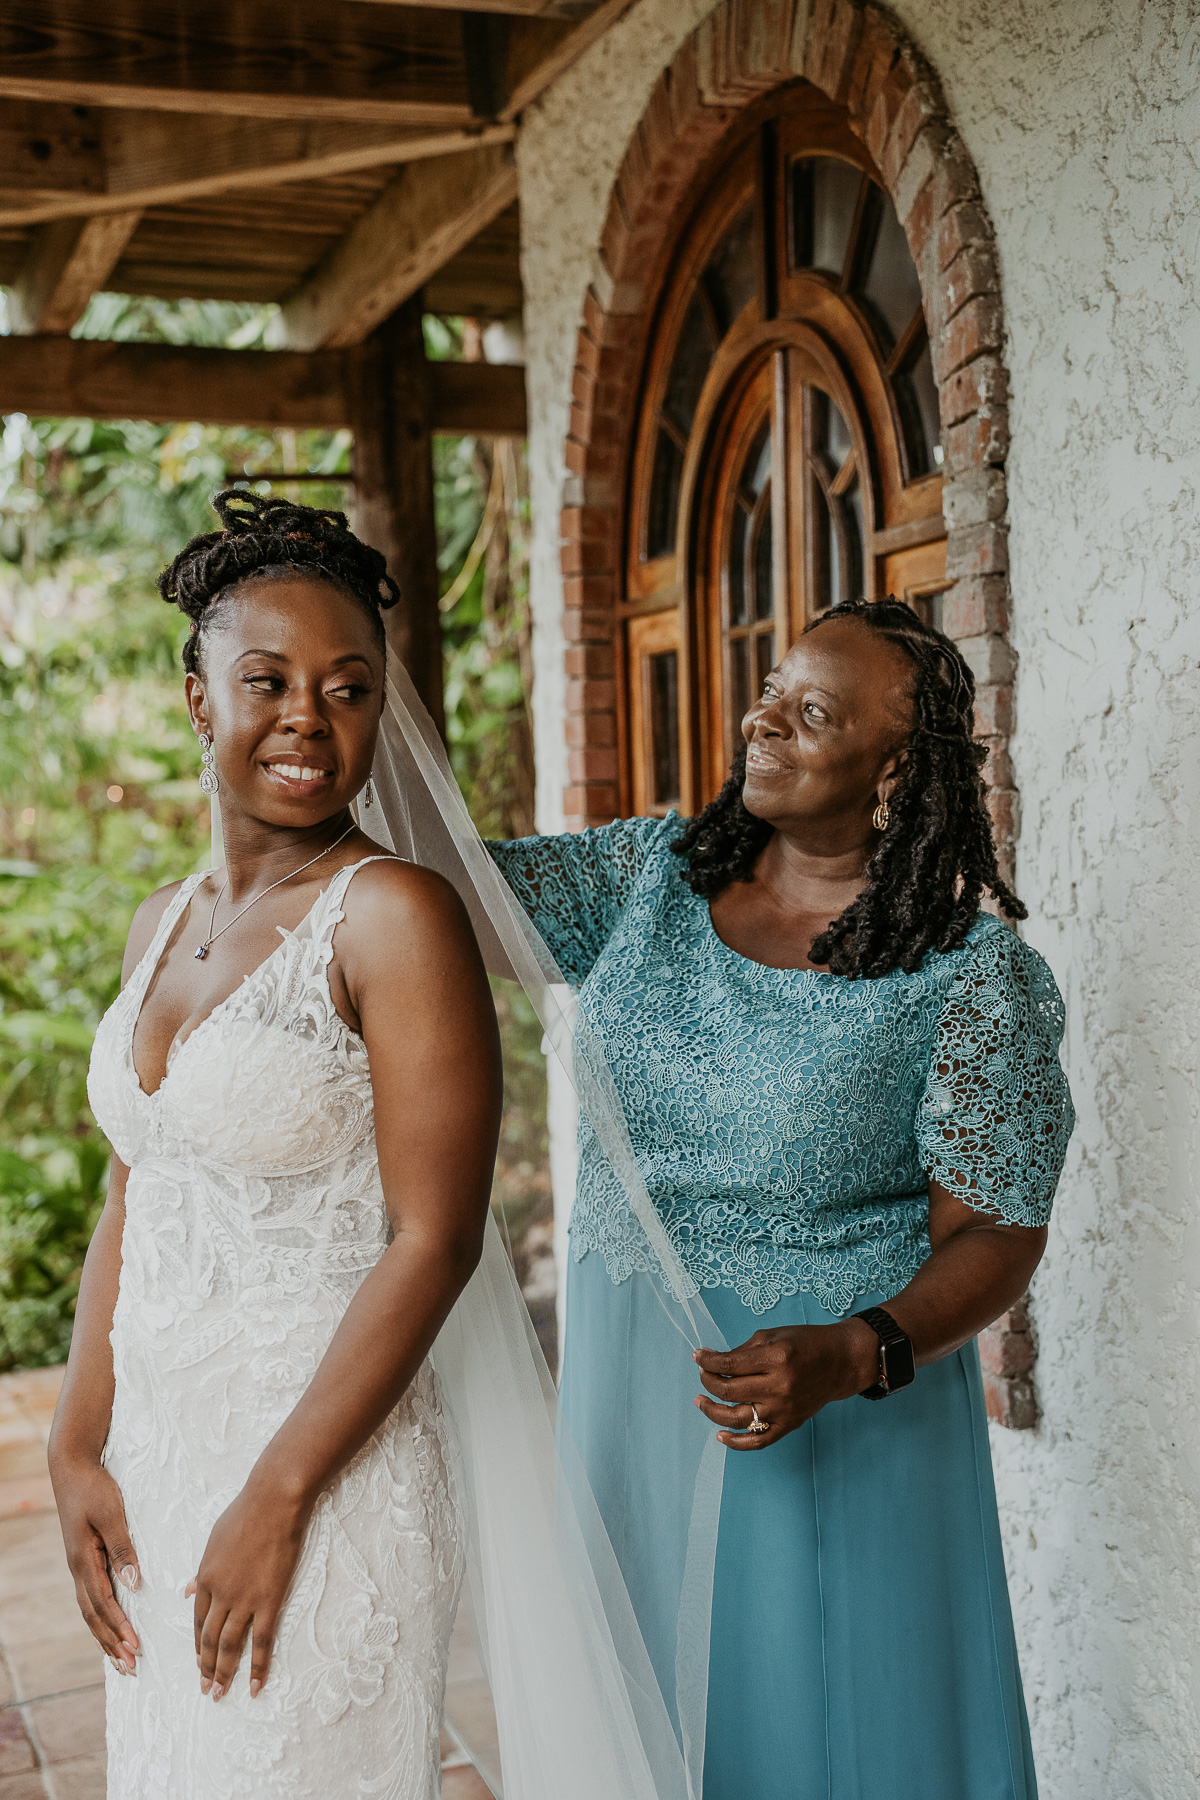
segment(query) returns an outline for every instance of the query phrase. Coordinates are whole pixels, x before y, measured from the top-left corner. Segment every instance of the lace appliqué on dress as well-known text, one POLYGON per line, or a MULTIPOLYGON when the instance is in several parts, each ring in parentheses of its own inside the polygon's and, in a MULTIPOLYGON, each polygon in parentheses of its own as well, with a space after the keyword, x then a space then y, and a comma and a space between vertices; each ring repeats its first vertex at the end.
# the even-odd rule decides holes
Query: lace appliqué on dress
POLYGON ((108 1677, 109 1793, 134 1800, 322 1800, 333 1794, 376 1800, 435 1800, 440 1778, 439 1740, 448 1643, 463 1569, 455 1450, 428 1362, 390 1417, 319 1500, 280 1624, 270 1678, 258 1700, 248 1697, 248 1653, 219 1707, 200 1696, 192 1643, 191 1603, 183 1598, 215 1520, 240 1490, 258 1455, 300 1399, 357 1288, 392 1239, 376 1158, 367 1050, 334 1009, 326 974, 352 868, 339 871, 304 923, 180 1045, 156 1094, 141 1091, 132 1060, 132 1031, 155 965, 201 876, 188 879, 167 909, 151 948, 98 1029, 88 1084, 94 1112, 129 1168, 120 1289, 112 1331, 115 1395, 105 1462, 121 1487, 144 1579, 123 1601, 144 1646, 135 1680, 108 1677))

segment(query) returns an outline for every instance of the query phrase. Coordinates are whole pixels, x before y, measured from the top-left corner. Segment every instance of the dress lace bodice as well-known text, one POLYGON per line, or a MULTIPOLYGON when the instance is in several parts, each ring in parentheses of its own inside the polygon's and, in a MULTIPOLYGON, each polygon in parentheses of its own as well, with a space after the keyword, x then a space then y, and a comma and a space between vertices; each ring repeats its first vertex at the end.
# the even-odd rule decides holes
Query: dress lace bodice
POLYGON ((144 1580, 124 1601, 144 1646, 135 1680, 109 1679, 109 1793, 131 1800, 264 1800, 353 1795, 385 1800, 432 1800, 438 1791, 439 1737, 447 1649, 461 1575, 461 1537, 451 1443, 432 1370, 426 1363, 398 1408, 319 1501, 281 1626, 271 1677, 257 1701, 247 1695, 247 1659, 220 1707, 201 1700, 192 1644, 191 1605, 183 1597, 215 1520, 240 1490, 260 1453, 301 1397, 360 1283, 392 1239, 377 1161, 367 1048, 334 1009, 326 976, 347 887, 359 864, 338 872, 301 926, 175 1049, 156 1093, 141 1089, 132 1058, 133 1030, 155 968, 202 875, 185 881, 165 911, 151 945, 97 1032, 88 1084, 92 1108, 129 1172, 120 1287, 112 1331, 115 1395, 105 1462, 121 1486, 144 1580))
MULTIPOLYGON (((802 1289, 839 1314, 865 1293, 899 1291, 929 1254, 927 1181, 933 1178, 968 1204, 1014 1223, 1038 1225, 1047 1219, 1075 1115, 1057 1055, 1065 1023, 1061 998, 1044 960, 997 920, 981 914, 961 950, 928 955, 916 973, 853 981, 817 970, 778 970, 749 961, 722 944, 704 901, 686 885, 670 847, 681 827, 674 814, 666 820, 633 819, 595 831, 492 845, 492 854, 572 985, 612 1069, 646 1186, 694 1280, 702 1287, 729 1287, 759 1313, 802 1289)), ((648 1265, 644 1234, 632 1221, 621 1189, 584 1116, 579 1129, 580 1172, 571 1228, 574 1256, 602 1253, 614 1281, 648 1265)))

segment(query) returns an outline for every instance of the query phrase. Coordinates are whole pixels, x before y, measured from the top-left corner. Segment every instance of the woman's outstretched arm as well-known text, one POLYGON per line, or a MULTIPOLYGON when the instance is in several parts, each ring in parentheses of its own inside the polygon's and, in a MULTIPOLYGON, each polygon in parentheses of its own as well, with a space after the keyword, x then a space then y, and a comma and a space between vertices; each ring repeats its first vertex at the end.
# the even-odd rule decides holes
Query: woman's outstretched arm
POLYGON ((202 1689, 219 1698, 233 1678, 248 1634, 252 1635, 251 1693, 267 1679, 275 1630, 317 1498, 384 1421, 410 1385, 481 1254, 500 1117, 501 1077, 498 1032, 488 984, 466 913, 449 884, 428 871, 397 863, 377 863, 361 871, 350 888, 336 943, 344 1003, 359 1022, 370 1060, 380 1172, 395 1239, 357 1290, 304 1396, 259 1458, 243 1490, 213 1527, 194 1585, 196 1634, 202 1689))

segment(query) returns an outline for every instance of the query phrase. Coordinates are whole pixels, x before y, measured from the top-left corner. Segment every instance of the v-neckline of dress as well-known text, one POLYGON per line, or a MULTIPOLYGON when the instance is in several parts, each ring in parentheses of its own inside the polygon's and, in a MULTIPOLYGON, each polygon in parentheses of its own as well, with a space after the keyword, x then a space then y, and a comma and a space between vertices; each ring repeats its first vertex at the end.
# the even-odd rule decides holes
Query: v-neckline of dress
MULTIPOLYGON (((277 925, 282 940, 253 968, 182 1038, 176 1033, 168 1049, 163 1076, 153 1090, 146 1090, 136 1066, 134 1041, 151 982, 162 962, 170 935, 182 918, 203 881, 212 871, 204 871, 188 891, 183 902, 174 913, 168 908, 154 937, 136 971, 130 987, 141 977, 144 964, 153 957, 133 1010, 126 1043, 126 1059, 138 1093, 143 1100, 151 1103, 158 1099, 172 1073, 172 1066, 180 1050, 239 996, 249 984, 263 975, 274 961, 304 929, 343 871, 339 868, 315 898, 312 905, 292 929, 277 925)), ((353 871, 359 864, 343 865, 353 871)))

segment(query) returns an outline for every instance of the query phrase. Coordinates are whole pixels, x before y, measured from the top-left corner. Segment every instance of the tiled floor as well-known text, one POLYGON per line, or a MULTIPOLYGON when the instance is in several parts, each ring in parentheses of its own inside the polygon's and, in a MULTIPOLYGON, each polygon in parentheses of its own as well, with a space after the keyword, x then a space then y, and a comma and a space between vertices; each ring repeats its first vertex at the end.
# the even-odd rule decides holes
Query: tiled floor
MULTIPOLYGON (((0 1377, 0 1800, 105 1800, 103 1657, 80 1619, 66 1563, 45 1462, 45 1446, 63 1372, 53 1369, 0 1377)), ((462 1619, 452 1641, 443 1747, 443 1800, 487 1800, 489 1793, 500 1794, 495 1726, 488 1690, 462 1619)))

